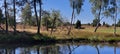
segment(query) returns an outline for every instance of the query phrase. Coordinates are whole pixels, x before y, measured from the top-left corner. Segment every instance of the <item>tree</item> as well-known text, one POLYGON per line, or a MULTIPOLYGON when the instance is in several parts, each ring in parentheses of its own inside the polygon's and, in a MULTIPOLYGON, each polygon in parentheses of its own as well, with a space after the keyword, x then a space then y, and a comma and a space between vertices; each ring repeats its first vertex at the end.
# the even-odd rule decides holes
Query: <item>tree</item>
POLYGON ((79 20, 78 19, 75 25, 75 28, 80 29, 81 27, 81 21, 79 20))
MULTIPOLYGON (((100 21, 99 20, 95 18, 93 21, 92 26, 94 27, 98 25, 96 24, 100 21)), ((100 27, 100 22, 99 25, 100 27)))
POLYGON ((11 28, 12 26, 13 31, 14 29, 14 9, 10 8, 8 11, 7 15, 8 17, 8 24, 11 28))
POLYGON ((80 14, 80 11, 82 7, 83 3, 84 0, 70 0, 70 4, 73 10, 72 11, 71 23, 70 21, 71 24, 70 27, 68 31, 68 36, 71 32, 71 29, 73 21, 75 9, 76 9, 77 14, 80 14))
POLYGON ((37 34, 41 33, 40 32, 39 29, 40 31, 39 25, 39 21, 37 12, 36 7, 36 0, 32 1, 34 2, 34 9, 36 18, 38 29, 37 30, 37 34))
POLYGON ((41 9, 42 1, 43 0, 19 0, 18 3, 18 5, 23 6, 25 6, 23 5, 27 2, 30 2, 31 5, 34 9, 35 16, 36 20, 37 28, 37 34, 40 34, 40 30, 41 18, 41 11, 42 7, 41 9), (37 8, 37 3, 39 3, 40 12, 39 13, 40 18, 38 17, 37 8))
POLYGON ((38 25, 39 29, 38 27, 38 33, 40 33, 41 22, 41 18, 42 6, 42 0, 37 0, 39 3, 39 9, 40 7, 39 15, 40 19, 39 17, 38 25))
POLYGON ((107 23, 103 22, 103 26, 105 26, 105 24, 107 23))
POLYGON ((90 1, 92 4, 92 13, 96 16, 94 17, 98 19, 98 21, 96 27, 94 31, 95 32, 96 32, 99 26, 100 22, 102 18, 101 15, 103 10, 107 10, 105 9, 107 8, 109 4, 109 0, 90 0, 90 1))
POLYGON ((117 1, 115 0, 111 0, 110 2, 113 7, 111 8, 110 9, 111 14, 113 14, 114 24, 114 36, 116 36, 116 25, 117 13, 117 1))
POLYGON ((32 16, 32 13, 31 8, 29 3, 26 3, 26 6, 23 8, 22 13, 22 20, 25 25, 27 24, 28 25, 32 25, 32 18, 31 20, 32 16))
POLYGON ((114 36, 116 36, 116 22, 117 16, 117 12, 118 6, 117 8, 118 4, 117 6, 117 0, 109 0, 109 7, 108 5, 109 9, 108 7, 104 13, 105 13, 105 16, 110 17, 113 19, 114 23, 113 26, 114 24, 114 36))
POLYGON ((37 25, 38 29, 37 30, 37 34, 40 34, 41 20, 41 16, 42 8, 42 0, 32 0, 32 1, 34 5, 33 4, 34 8, 34 9, 36 17, 37 25), (39 13, 40 19, 38 16, 36 7, 37 3, 36 5, 37 1, 39 4, 39 13))
POLYGON ((5 12, 5 16, 6 28, 6 33, 8 33, 8 21, 7 10, 7 4, 6 0, 4 0, 4 4, 5 12))
POLYGON ((50 17, 51 19, 50 14, 48 11, 44 11, 42 18, 42 25, 45 26, 47 31, 48 31, 48 26, 49 28, 52 23, 50 21, 50 17))
POLYGON ((60 16, 60 12, 55 10, 53 10, 52 13, 53 20, 52 23, 51 33, 52 35, 53 29, 53 28, 57 27, 54 25, 56 25, 56 21, 60 16))
POLYGON ((5 29, 1 27, 1 24, 4 23, 4 19, 1 8, 0 10, 0 29, 4 30, 5 29))
POLYGON ((0 27, 2 22, 3 17, 2 10, 0 8, 0 27))
POLYGON ((16 34, 16 6, 15 8, 16 4, 16 0, 13 0, 13 4, 14 14, 14 34, 16 34))

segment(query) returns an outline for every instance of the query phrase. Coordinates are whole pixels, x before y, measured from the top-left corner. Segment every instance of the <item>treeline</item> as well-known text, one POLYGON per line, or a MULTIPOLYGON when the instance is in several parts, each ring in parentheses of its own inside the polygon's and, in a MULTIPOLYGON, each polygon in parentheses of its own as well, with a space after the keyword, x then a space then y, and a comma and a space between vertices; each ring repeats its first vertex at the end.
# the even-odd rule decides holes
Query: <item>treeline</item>
MULTIPOLYGON (((89 22, 88 25, 92 25, 93 27, 97 26, 98 20, 99 19, 94 19, 92 23, 90 24, 89 22)), ((102 22, 104 23, 99 23, 99 26, 106 26, 107 27, 114 26, 114 24, 110 25, 108 23, 102 22)), ((116 27, 120 27, 120 18, 116 24, 116 27)))
MULTIPOLYGON (((69 24, 70 24, 68 30, 68 34, 67 32, 68 36, 71 32, 72 27, 73 23, 73 21, 75 18, 76 13, 77 15, 80 14, 81 10, 85 0, 68 0, 70 1, 70 5, 72 9, 71 19, 70 23, 64 22, 65 17, 64 19, 61 15, 60 13, 61 12, 57 10, 47 11, 42 9, 42 5, 44 5, 43 0, 0 0, 0 1, 2 4, 0 11, 0 24, 5 23, 6 28, 5 30, 7 34, 8 32, 8 27, 10 26, 13 28, 14 32, 15 35, 16 31, 16 15, 20 13, 21 13, 22 23, 22 24, 26 25, 37 26, 37 34, 40 34, 40 31, 41 25, 45 26, 48 31, 48 28, 51 28, 51 35, 54 28, 63 24, 65 25, 66 23, 69 24), (3 10, 5 11, 2 11, 3 10)), ((102 19, 105 18, 112 18, 114 22, 114 33, 116 37, 116 25, 119 26, 119 22, 116 24, 118 12, 119 6, 119 1, 117 0, 89 0, 89 1, 92 5, 91 9, 92 9, 91 11, 94 15, 95 20, 92 21, 96 23, 93 23, 93 26, 97 26, 96 27, 94 31, 95 33, 99 27, 99 25, 102 19)), ((78 24, 76 24, 76 28, 80 28, 77 25, 81 25, 79 23, 81 22, 78 22, 78 24)), ((3 28, 0 25, 0 27, 2 30, 3 28)))
MULTIPOLYGON (((5 24, 6 28, 5 30, 7 34, 8 32, 8 28, 11 27, 13 28, 15 34, 16 32, 16 23, 17 25, 16 18, 17 20, 16 15, 20 15, 20 21, 21 19, 20 24, 23 24, 24 26, 24 30, 25 28, 25 26, 29 25, 32 26, 37 26, 37 34, 40 34, 40 31, 41 25, 46 27, 47 32, 49 27, 50 29, 51 27, 51 31, 52 30, 58 26, 60 26, 64 24, 64 25, 68 23, 63 19, 62 15, 61 15, 59 10, 54 10, 50 11, 44 10, 42 8, 42 4, 43 6, 42 0, 11 0, 13 1, 7 0, 1 0, 0 2, 2 3, 3 1, 3 4, 0 10, 0 27, 3 31, 4 29, 3 27, 2 29, 2 24, 5 24), (5 11, 2 11, 3 10, 5 11)), ((51 32, 52 34, 52 31, 51 32)))

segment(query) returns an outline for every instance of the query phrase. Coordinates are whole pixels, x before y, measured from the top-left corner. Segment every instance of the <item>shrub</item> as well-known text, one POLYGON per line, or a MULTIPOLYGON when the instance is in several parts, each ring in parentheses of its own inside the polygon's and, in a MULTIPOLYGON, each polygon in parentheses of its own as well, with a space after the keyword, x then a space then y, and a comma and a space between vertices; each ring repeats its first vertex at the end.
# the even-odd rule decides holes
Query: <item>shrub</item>
POLYGON ((80 29, 81 27, 81 21, 79 20, 78 19, 75 25, 75 28, 80 29))

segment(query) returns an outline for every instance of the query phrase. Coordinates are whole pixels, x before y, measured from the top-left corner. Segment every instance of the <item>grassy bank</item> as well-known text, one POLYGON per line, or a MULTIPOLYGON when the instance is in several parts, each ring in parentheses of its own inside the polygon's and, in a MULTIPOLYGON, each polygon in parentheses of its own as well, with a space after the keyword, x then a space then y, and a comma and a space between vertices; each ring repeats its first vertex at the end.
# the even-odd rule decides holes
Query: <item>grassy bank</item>
POLYGON ((54 42, 52 43, 59 42, 69 42, 74 41, 81 42, 85 41, 86 42, 120 42, 120 35, 119 31, 120 33, 120 28, 118 28, 117 32, 117 36, 115 37, 112 32, 112 30, 113 32, 112 27, 107 28, 103 27, 100 27, 96 33, 94 31, 93 33, 94 27, 87 27, 89 28, 81 29, 72 29, 71 34, 69 35, 65 35, 67 34, 67 30, 65 29, 58 29, 54 32, 52 33, 54 34, 50 35, 50 31, 41 31, 41 34, 39 35, 34 33, 37 33, 34 31, 36 31, 35 29, 31 29, 31 28, 26 29, 26 32, 22 32, 21 29, 16 29, 20 32, 16 32, 18 33, 14 35, 13 32, 9 31, 9 32, 8 34, 2 33, 0 35, 0 43, 43 43, 41 42, 45 43, 48 42, 46 43, 50 43, 54 42))
MULTIPOLYGON (((52 36, 52 37, 55 37, 56 37, 57 40, 61 40, 66 41, 64 40, 69 40, 82 41, 80 40, 86 41, 90 41, 103 42, 119 42, 120 40, 120 36, 118 33, 116 37, 115 38, 114 34, 110 33, 96 32, 97 33, 93 32, 86 31, 75 29, 73 30, 72 31, 70 35, 66 35, 67 33, 67 31, 58 32, 54 32, 52 36)), ((43 32, 43 34, 50 34, 47 32, 43 32)), ((47 36, 50 36, 51 37, 50 35, 47 36)))
POLYGON ((56 40, 54 38, 42 35, 43 34, 38 34, 26 32, 17 32, 17 34, 12 33, 14 32, 9 32, 8 34, 2 33, 0 35, 0 43, 9 43, 7 44, 12 43, 10 44, 14 43, 12 44, 17 43, 28 43, 26 44, 33 43, 34 44, 35 43, 42 42, 40 43, 44 42, 48 42, 51 41, 49 42, 56 40))

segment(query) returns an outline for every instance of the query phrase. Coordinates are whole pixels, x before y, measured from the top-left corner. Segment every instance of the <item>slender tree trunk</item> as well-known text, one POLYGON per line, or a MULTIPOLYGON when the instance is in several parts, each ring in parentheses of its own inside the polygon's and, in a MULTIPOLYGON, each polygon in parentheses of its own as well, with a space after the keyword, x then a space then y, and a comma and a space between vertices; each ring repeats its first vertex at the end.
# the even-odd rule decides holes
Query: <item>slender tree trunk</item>
POLYGON ((56 17, 55 17, 53 21, 52 27, 51 30, 51 35, 53 31, 54 26, 55 28, 56 17))
POLYGON ((98 20, 97 25, 94 31, 95 33, 99 27, 100 21, 101 9, 102 7, 100 5, 100 10, 98 16, 98 20))
POLYGON ((5 13, 6 25, 6 33, 8 33, 8 23, 7 12, 7 5, 6 0, 4 0, 5 9, 5 13))
POLYGON ((74 1, 73 3, 73 9, 72 13, 71 24, 67 34, 70 35, 72 26, 72 24, 74 16, 74 1))
POLYGON ((38 23, 38 28, 40 34, 41 22, 41 16, 42 6, 42 2, 43 1, 39 0, 39 6, 40 10, 39 15, 40 17, 38 23))
POLYGON ((37 34, 39 34, 40 33, 39 28, 39 24, 37 12, 36 7, 36 0, 34 0, 34 9, 36 18, 38 29, 37 30, 37 34))
POLYGON ((114 23, 114 36, 116 36, 116 19, 113 15, 114 23))
POLYGON ((46 17, 45 21, 46 27, 47 32, 48 30, 48 21, 46 17))
POLYGON ((14 12, 14 34, 16 34, 16 10, 15 6, 16 4, 16 0, 13 0, 14 6, 13 4, 14 12))
MULTIPOLYGON (((116 24, 117 12, 117 5, 116 3, 115 10, 115 17, 112 19, 116 20, 114 22, 114 36, 116 36, 116 24)), ((115 0, 115 4, 116 2, 116 0, 115 0)))

